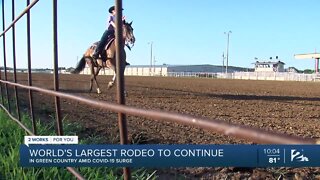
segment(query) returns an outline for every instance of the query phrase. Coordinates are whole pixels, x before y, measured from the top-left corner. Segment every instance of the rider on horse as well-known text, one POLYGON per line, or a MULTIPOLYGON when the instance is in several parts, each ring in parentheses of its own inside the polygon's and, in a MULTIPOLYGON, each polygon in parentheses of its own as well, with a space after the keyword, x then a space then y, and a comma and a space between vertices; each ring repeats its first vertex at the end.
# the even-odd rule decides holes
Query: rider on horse
MULTIPOLYGON (((105 47, 110 39, 114 38, 115 30, 116 27, 115 22, 116 11, 115 10, 115 6, 113 6, 109 8, 109 11, 110 15, 108 21, 108 27, 103 34, 95 50, 95 51, 92 56, 94 59, 98 59, 100 56, 101 58, 104 62, 107 58, 105 53, 103 53, 105 47)), ((125 16, 121 18, 123 19, 121 20, 125 20, 125 16)), ((126 63, 126 65, 131 65, 128 63, 126 63)))

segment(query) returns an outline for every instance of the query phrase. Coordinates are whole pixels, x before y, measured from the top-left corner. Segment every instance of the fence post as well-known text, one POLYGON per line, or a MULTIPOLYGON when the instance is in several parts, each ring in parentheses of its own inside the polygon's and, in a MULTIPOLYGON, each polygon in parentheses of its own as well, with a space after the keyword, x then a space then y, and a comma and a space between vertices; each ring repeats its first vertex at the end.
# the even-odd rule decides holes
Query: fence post
MULTIPOLYGON (((2 83, 0 83, 0 93, 1 93, 1 104, 4 105, 3 89, 2 89, 2 83)), ((1 66, 0 66, 0 80, 2 80, 2 76, 1 75, 2 72, 1 72, 1 66)), ((1 65, 1 64, 0 64, 1 65)))
MULTIPOLYGON (((3 31, 5 29, 4 18, 4 0, 2 0, 2 16, 3 20, 2 18, 3 22, 3 31)), ((1 99, 1 104, 4 105, 4 99, 3 94, 2 83, 0 83, 0 87, 1 99)), ((0 65, 0 79, 2 79, 2 74, 1 76, 2 72, 1 69, 2 69, 0 65)))
MULTIPOLYGON (((122 36, 123 32, 122 27, 122 0, 115 0, 115 10, 117 15, 116 16, 116 33, 115 31, 116 39, 116 56, 117 88, 117 99, 119 104, 125 105, 124 88, 124 73, 125 65, 123 53, 124 49, 124 45, 122 36)), ((123 113, 118 113, 118 121, 120 133, 120 138, 121 144, 127 144, 128 142, 128 137, 127 126, 126 115, 123 113)), ((123 171, 124 175, 124 179, 131 179, 131 173, 129 168, 124 166, 123 171)))
MULTIPOLYGON (((30 20, 30 10, 28 10, 27 13, 27 44, 28 68, 28 85, 31 86, 32 86, 32 81, 31 64, 31 45, 30 20)), ((33 95, 33 91, 31 90, 28 91, 29 99, 30 115, 31 117, 33 129, 33 132, 36 136, 37 134, 36 124, 34 116, 33 95)), ((30 0, 27 0, 27 6, 29 6, 30 2, 30 0)))
MULTIPOLYGON (((6 56, 6 37, 4 32, 3 37, 3 51, 4 67, 4 80, 7 81, 7 73, 6 56)), ((11 113, 10 100, 9 95, 10 97, 8 90, 8 86, 9 85, 5 84, 5 89, 7 100, 8 108, 10 113, 11 113)), ((3 20, 2 18, 3 22, 3 32, 5 29, 5 19, 4 8, 5 10, 4 4, 4 0, 2 0, 2 14, 3 20)))
MULTIPOLYGON (((17 83, 16 65, 16 56, 15 39, 15 25, 13 25, 12 28, 12 36, 13 52, 13 70, 14 70, 13 74, 14 82, 17 83)), ((19 121, 21 121, 20 111, 19 104, 18 91, 16 86, 14 86, 14 90, 16 103, 16 111, 18 118, 19 121)), ((14 0, 12 0, 12 21, 14 21, 15 17, 15 7, 14 0)))
MULTIPOLYGON (((58 44, 57 25, 57 0, 53 0, 53 51, 54 59, 54 89, 55 91, 59 91, 59 84, 58 65, 58 44)), ((61 116, 60 98, 56 96, 55 96, 55 103, 56 115, 56 119, 57 127, 56 125, 58 135, 63 135, 63 127, 61 117, 61 116)))

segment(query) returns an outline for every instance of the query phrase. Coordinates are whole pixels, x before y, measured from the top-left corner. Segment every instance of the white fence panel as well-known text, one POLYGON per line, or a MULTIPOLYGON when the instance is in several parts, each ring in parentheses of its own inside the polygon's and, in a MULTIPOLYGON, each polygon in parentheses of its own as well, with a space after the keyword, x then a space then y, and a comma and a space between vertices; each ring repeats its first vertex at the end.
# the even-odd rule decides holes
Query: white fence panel
MULTIPOLYGON (((155 73, 151 73, 151 76, 160 76, 179 77, 212 78, 232 79, 255 80, 262 80, 285 81, 320 81, 320 74, 304 74, 288 72, 245 72, 223 73, 201 72, 168 72, 160 70, 155 71, 155 73)), ((130 76, 134 75, 135 76, 150 76, 150 72, 148 68, 127 68, 125 71, 125 75, 130 76)), ((113 71, 109 69, 101 70, 99 74, 104 75, 113 75, 113 71)), ((87 66, 82 72, 82 74, 90 74, 90 70, 87 66)))
POLYGON ((232 73, 232 79, 236 79, 255 80, 270 80, 289 81, 315 81, 319 75, 315 74, 305 74, 286 72, 234 72, 236 73, 232 73))

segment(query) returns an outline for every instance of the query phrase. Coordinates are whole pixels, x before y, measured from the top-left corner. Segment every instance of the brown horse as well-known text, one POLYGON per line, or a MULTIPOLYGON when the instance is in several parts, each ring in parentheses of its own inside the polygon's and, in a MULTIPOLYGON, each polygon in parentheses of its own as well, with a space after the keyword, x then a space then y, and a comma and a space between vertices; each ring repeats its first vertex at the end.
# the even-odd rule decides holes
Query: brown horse
MULTIPOLYGON (((91 72, 90 87, 90 92, 92 91, 93 81, 94 81, 97 87, 97 93, 100 94, 101 92, 96 77, 98 76, 99 72, 102 68, 106 68, 106 67, 111 69, 114 71, 114 75, 112 79, 113 80, 108 82, 108 88, 110 88, 114 85, 116 77, 116 47, 115 40, 113 40, 107 47, 104 53, 107 58, 105 62, 100 58, 96 60, 92 56, 97 46, 97 42, 90 46, 84 54, 77 66, 71 73, 75 74, 79 74, 85 67, 87 63, 89 67, 91 72)), ((135 42, 135 38, 133 33, 132 22, 128 23, 124 21, 123 24, 123 37, 122 35, 123 40, 128 48, 131 49, 133 46, 135 42)), ((122 56, 124 58, 120 60, 122 64, 122 67, 125 67, 127 65, 126 58, 126 54, 124 48, 122 52, 122 56)), ((124 73, 125 68, 123 68, 120 73, 124 73)))

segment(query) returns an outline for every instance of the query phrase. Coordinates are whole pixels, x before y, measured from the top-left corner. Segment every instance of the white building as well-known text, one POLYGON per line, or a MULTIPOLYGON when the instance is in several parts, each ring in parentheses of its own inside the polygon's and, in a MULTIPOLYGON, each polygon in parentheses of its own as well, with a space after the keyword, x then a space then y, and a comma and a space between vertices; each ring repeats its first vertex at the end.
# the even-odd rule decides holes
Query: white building
MULTIPOLYGON (((157 65, 153 66, 147 65, 131 65, 126 67, 125 71, 125 75, 128 76, 171 76, 172 74, 181 73, 197 74, 202 73, 224 73, 225 71, 225 67, 212 65, 208 65, 204 64, 206 65, 157 65)), ((241 71, 248 71, 248 68, 245 68, 229 66, 228 69, 229 73, 241 71)), ((109 69, 102 69, 99 74, 102 75, 113 75, 113 71, 109 69)), ((90 74, 90 70, 87 66, 82 72, 82 74, 90 74)))
POLYGON ((286 64, 280 61, 275 62, 267 61, 269 62, 264 61, 264 62, 257 61, 253 64, 255 64, 255 72, 283 72, 285 71, 284 66, 286 64))

